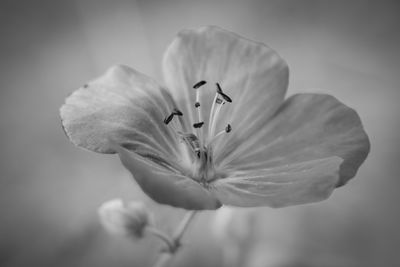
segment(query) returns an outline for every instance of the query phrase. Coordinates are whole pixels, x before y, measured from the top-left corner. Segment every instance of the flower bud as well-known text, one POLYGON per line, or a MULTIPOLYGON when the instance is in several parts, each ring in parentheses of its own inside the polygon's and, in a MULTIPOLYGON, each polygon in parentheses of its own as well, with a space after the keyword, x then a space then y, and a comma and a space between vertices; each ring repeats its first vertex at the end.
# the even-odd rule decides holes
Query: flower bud
POLYGON ((98 210, 100 220, 103 225, 109 232, 118 234, 125 235, 136 238, 142 238, 146 227, 151 224, 151 216, 144 204, 141 202, 135 202, 133 201, 125 204, 121 199, 115 199, 106 202, 101 205, 98 210))

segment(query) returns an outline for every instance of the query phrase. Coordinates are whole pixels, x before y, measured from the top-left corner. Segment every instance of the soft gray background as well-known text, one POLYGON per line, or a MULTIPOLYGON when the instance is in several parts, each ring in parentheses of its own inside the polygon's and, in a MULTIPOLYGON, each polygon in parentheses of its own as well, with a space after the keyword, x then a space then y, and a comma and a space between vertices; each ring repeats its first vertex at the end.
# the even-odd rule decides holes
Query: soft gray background
MULTIPOLYGON (((180 29, 212 24, 234 31, 249 38, 265 42, 278 51, 288 62, 291 72, 289 92, 321 90, 331 93, 358 111, 371 140, 371 153, 355 178, 346 186, 335 191, 330 199, 322 203, 278 210, 258 209, 258 233, 264 240, 258 249, 262 264, 249 262, 249 266, 308 267, 400 266, 399 204, 400 200, 399 130, 400 34, 400 6, 397 1, 248 1, 57 1, 0 1, 0 8, 0 226, 0 266, 146 266, 153 262, 160 244, 151 238, 133 245, 128 240, 107 235, 97 223, 96 207, 113 196, 128 199, 143 199, 162 219, 162 228, 171 229, 183 212, 155 204, 142 193, 115 156, 100 155, 78 149, 68 142, 61 129, 57 111, 67 95, 87 81, 101 74, 112 64, 125 63, 162 81, 160 63, 164 49, 180 29)), ((172 265, 187 266, 221 266, 221 246, 210 231, 212 211, 200 215, 186 237, 187 246, 172 265)))

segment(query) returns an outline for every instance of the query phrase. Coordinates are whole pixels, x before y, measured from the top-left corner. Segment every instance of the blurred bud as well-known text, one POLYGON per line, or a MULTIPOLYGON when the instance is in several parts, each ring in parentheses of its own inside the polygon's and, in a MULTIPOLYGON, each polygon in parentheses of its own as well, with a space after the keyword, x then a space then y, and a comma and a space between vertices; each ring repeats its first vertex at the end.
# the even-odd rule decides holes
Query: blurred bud
POLYGON ((101 205, 98 210, 100 220, 103 225, 109 232, 118 234, 123 235, 127 235, 131 237, 138 238, 142 238, 146 227, 151 225, 151 216, 144 204, 141 202, 130 202, 125 204, 121 199, 116 199, 105 202, 101 205))

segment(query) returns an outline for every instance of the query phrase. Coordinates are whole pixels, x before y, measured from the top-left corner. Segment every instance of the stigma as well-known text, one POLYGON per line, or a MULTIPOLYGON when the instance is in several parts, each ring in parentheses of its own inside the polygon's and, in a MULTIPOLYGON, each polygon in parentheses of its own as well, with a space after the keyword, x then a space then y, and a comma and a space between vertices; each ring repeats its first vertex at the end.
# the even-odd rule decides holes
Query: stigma
POLYGON ((176 121, 175 117, 186 116, 179 109, 175 108, 170 113, 165 116, 164 123, 173 129, 177 137, 185 146, 189 156, 191 164, 189 176, 203 185, 207 185, 211 181, 216 179, 216 172, 213 160, 213 147, 216 141, 232 131, 232 126, 228 123, 220 125, 219 118, 222 107, 227 103, 232 103, 232 98, 227 95, 222 89, 220 83, 215 83, 215 95, 212 101, 209 113, 208 120, 203 119, 201 98, 200 98, 202 90, 207 83, 206 81, 202 80, 193 85, 195 96, 195 101, 193 105, 197 113, 194 120, 191 123, 191 130, 185 132, 186 127, 184 127, 183 122, 180 118, 176 121))

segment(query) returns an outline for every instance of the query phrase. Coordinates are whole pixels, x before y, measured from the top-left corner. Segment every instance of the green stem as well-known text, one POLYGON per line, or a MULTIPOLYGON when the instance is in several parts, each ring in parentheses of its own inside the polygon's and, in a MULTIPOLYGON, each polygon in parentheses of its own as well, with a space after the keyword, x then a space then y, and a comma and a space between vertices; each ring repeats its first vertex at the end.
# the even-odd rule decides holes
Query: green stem
POLYGON ((162 236, 167 237, 162 233, 160 234, 163 234, 157 237, 160 237, 166 243, 169 249, 167 252, 161 254, 154 266, 155 267, 164 267, 170 259, 178 250, 181 244, 181 238, 182 238, 190 223, 193 219, 195 214, 196 214, 196 211, 188 211, 185 215, 181 222, 175 230, 172 240, 169 238, 164 239, 162 236))

